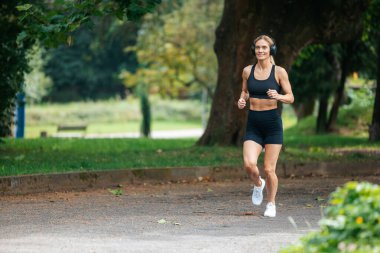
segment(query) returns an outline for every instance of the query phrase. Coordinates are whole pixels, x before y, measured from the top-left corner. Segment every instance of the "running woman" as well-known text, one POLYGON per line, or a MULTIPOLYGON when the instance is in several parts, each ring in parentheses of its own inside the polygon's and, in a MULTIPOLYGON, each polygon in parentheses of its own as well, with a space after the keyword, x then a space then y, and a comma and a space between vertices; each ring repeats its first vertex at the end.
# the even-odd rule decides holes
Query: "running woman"
POLYGON ((277 48, 273 39, 266 35, 261 35, 255 39, 251 48, 257 60, 256 64, 245 67, 242 74, 242 90, 238 104, 238 109, 243 109, 249 100, 249 111, 244 140, 243 149, 244 166, 254 185, 252 196, 252 201, 254 205, 261 205, 263 198, 263 190, 266 185, 267 199, 267 205, 263 216, 272 217, 276 217, 276 206, 275 201, 278 185, 278 179, 276 173, 276 165, 283 142, 283 129, 281 117, 277 109, 279 101, 283 103, 290 104, 294 102, 294 98, 286 69, 276 66, 273 57, 276 53, 277 48), (261 178, 257 163, 258 158, 264 147, 265 149, 264 162, 265 180, 261 178))

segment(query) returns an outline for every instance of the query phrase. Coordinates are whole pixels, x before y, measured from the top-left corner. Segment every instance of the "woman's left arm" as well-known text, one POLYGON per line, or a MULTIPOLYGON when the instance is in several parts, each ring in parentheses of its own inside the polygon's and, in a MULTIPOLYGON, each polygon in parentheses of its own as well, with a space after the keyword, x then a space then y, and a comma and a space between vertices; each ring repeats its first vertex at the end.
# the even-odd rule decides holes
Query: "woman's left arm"
POLYGON ((276 75, 278 75, 279 81, 279 83, 283 92, 283 94, 278 94, 276 90, 268 90, 267 95, 268 93, 268 96, 281 102, 288 104, 290 104, 294 102, 294 97, 292 91, 291 85, 289 81, 288 75, 285 69, 281 67, 276 67, 277 71, 276 70, 276 75))

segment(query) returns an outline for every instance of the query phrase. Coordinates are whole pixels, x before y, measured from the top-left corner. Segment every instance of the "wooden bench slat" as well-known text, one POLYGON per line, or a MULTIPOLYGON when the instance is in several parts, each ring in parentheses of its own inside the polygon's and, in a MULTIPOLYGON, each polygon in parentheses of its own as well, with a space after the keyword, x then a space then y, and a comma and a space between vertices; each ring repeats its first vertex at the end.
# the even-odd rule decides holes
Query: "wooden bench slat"
POLYGON ((65 131, 76 130, 80 131, 78 130, 85 131, 87 129, 87 125, 59 125, 57 131, 65 131))

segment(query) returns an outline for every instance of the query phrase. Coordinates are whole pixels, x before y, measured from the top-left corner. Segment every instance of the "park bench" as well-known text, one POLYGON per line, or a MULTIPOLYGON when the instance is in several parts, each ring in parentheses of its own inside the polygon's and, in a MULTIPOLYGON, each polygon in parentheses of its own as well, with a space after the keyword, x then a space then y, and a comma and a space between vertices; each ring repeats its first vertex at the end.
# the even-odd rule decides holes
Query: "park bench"
MULTIPOLYGON (((51 136, 56 137, 84 137, 87 129, 87 125, 70 125, 62 124, 57 126, 57 134, 54 134, 51 136), (66 134, 59 134, 63 132, 69 132, 66 134), (76 132, 80 132, 78 131, 82 132, 84 132, 80 134, 76 132)), ((41 131, 40 133, 40 137, 42 138, 46 138, 48 135, 47 131, 41 131)))
POLYGON ((84 131, 84 133, 87 129, 87 125, 58 125, 57 132, 61 132, 65 131, 67 132, 80 131, 84 131))

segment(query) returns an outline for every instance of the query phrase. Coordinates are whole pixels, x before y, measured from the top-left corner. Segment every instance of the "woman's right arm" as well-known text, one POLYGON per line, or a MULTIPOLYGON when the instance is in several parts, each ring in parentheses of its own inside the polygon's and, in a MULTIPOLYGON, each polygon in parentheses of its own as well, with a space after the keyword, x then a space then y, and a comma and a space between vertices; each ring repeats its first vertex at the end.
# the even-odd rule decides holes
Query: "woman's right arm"
POLYGON ((242 89, 241 93, 240 98, 238 101, 238 107, 239 109, 243 109, 246 105, 246 102, 249 98, 249 94, 247 88, 247 84, 248 74, 247 76, 248 67, 246 67, 243 69, 242 78, 242 89))

